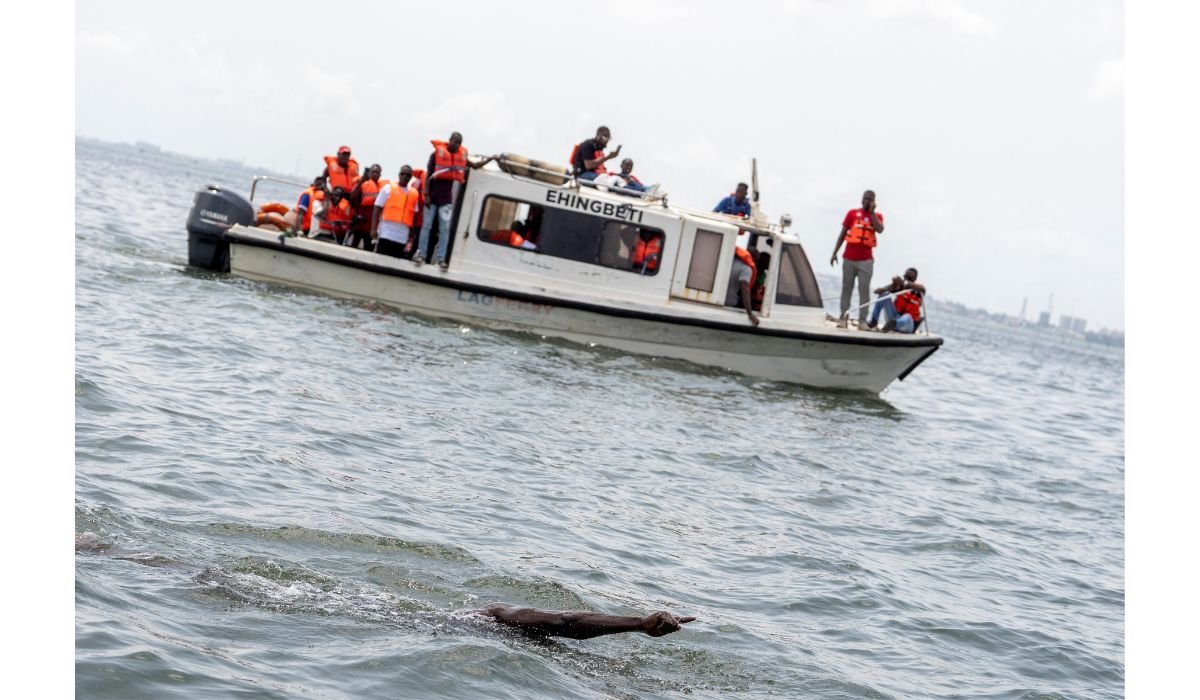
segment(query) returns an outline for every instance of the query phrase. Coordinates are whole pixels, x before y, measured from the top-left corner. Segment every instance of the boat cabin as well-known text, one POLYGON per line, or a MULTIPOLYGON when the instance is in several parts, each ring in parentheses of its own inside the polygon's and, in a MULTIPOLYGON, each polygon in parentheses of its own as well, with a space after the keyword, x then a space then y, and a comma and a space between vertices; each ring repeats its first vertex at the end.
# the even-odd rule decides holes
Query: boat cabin
POLYGON ((736 246, 758 251, 766 265, 760 308, 754 309, 761 317, 810 323, 825 318, 818 285, 799 239, 778 226, 715 213, 688 210, 668 204, 666 195, 648 195, 576 180, 554 166, 530 167, 522 157, 519 164, 500 156, 501 170, 486 168, 469 172, 452 224, 451 269, 473 276, 500 278, 517 285, 635 305, 680 305, 677 310, 729 321, 729 314, 745 314, 743 306, 726 306, 736 246))

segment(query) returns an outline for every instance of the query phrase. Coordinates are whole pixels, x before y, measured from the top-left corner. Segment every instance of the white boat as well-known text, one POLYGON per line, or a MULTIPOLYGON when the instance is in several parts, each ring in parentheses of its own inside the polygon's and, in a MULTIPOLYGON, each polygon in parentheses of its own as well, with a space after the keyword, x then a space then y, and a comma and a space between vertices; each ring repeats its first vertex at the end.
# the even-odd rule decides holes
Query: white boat
POLYGON ((515 156, 501 156, 499 170, 490 166, 468 172, 451 223, 450 260, 446 269, 302 237, 286 237, 273 229, 255 227, 253 205, 235 194, 212 187, 198 192, 188 225, 190 264, 231 272, 247 278, 297 286, 346 298, 376 300, 408 311, 496 328, 518 330, 647 355, 675 358, 776 381, 877 393, 910 373, 944 342, 937 335, 887 333, 839 327, 823 310, 819 287, 798 237, 786 231, 786 220, 771 226, 758 213, 749 220, 674 206, 662 195, 636 196, 579 182, 560 169, 515 156), (728 282, 738 241, 770 255, 758 327, 751 324, 744 309, 725 305, 728 282), (656 270, 629 262, 638 237, 661 236, 662 246, 656 270), (526 250, 495 240, 517 220, 525 224, 538 249, 526 250))

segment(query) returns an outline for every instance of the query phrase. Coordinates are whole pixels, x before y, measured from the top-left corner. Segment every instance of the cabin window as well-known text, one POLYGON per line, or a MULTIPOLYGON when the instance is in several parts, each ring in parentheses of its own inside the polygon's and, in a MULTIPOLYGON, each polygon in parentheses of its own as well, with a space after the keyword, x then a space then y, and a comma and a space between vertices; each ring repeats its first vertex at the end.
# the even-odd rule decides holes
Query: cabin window
POLYGON ((785 305, 804 306, 822 308, 819 288, 806 255, 800 245, 784 243, 778 263, 779 268, 775 303, 785 305))
POLYGON ((714 288, 717 267, 724 240, 723 234, 698 228, 695 233, 694 241, 686 284, 687 287, 699 291, 712 292, 714 288))
POLYGON ((517 247, 550 256, 648 275, 655 275, 659 269, 658 260, 644 254, 647 242, 662 251, 665 235, 660 230, 591 215, 586 213, 543 206, 493 195, 486 198, 479 225, 478 239, 506 247, 517 247))

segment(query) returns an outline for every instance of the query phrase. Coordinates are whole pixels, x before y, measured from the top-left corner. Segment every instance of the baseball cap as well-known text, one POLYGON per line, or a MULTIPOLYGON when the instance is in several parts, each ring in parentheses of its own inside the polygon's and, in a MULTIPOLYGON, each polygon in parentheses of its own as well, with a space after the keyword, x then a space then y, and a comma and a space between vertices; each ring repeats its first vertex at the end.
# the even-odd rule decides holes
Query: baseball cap
POLYGON ((344 145, 339 148, 337 152, 340 156, 341 153, 350 153, 351 151, 350 147, 344 145))

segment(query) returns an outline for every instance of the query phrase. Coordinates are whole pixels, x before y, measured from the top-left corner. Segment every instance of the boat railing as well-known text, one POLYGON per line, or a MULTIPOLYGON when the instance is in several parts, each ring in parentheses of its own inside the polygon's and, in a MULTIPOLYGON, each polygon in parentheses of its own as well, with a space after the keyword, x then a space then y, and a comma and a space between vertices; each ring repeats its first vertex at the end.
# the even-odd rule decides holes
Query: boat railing
POLYGON ((295 186, 303 190, 308 187, 310 183, 302 183, 272 176, 259 175, 252 178, 249 201, 253 202, 258 184, 262 181, 268 181, 288 185, 295 186))
MULTIPOLYGON (((675 211, 694 217, 701 218, 733 225, 746 232, 775 237, 783 237, 786 233, 786 227, 781 225, 747 218, 739 216, 704 210, 694 209, 676 205, 672 207, 675 211)), ((790 217, 786 223, 790 226, 790 217)))
POLYGON ((647 203, 661 203, 664 207, 667 206, 667 199, 668 193, 655 191, 651 192, 637 190, 612 184, 598 183, 593 180, 580 179, 576 176, 571 176, 571 182, 567 185, 579 188, 584 186, 603 191, 613 192, 636 199, 640 199, 647 203))
MULTIPOLYGON (((904 289, 898 291, 876 297, 875 299, 850 308, 843 315, 844 318, 848 319, 852 313, 866 307, 868 307, 883 299, 892 299, 900 295, 912 291, 909 289, 904 289)), ((931 334, 928 321, 927 308, 922 294, 920 303, 921 311, 921 328, 914 330, 914 334, 923 334, 927 336, 931 334)), ((837 295, 822 297, 823 302, 827 300, 840 299, 841 294, 837 295)))
POLYGON ((502 154, 494 157, 498 162, 502 162, 511 168, 537 173, 563 181, 556 185, 552 182, 533 178, 502 168, 505 172, 514 176, 534 179, 538 182, 547 185, 577 189, 585 186, 602 191, 608 191, 648 203, 660 203, 666 207, 668 193, 655 191, 646 192, 610 184, 599 183, 589 180, 581 179, 577 176, 566 172, 562 169, 553 170, 536 166, 531 163, 507 159, 502 154))

